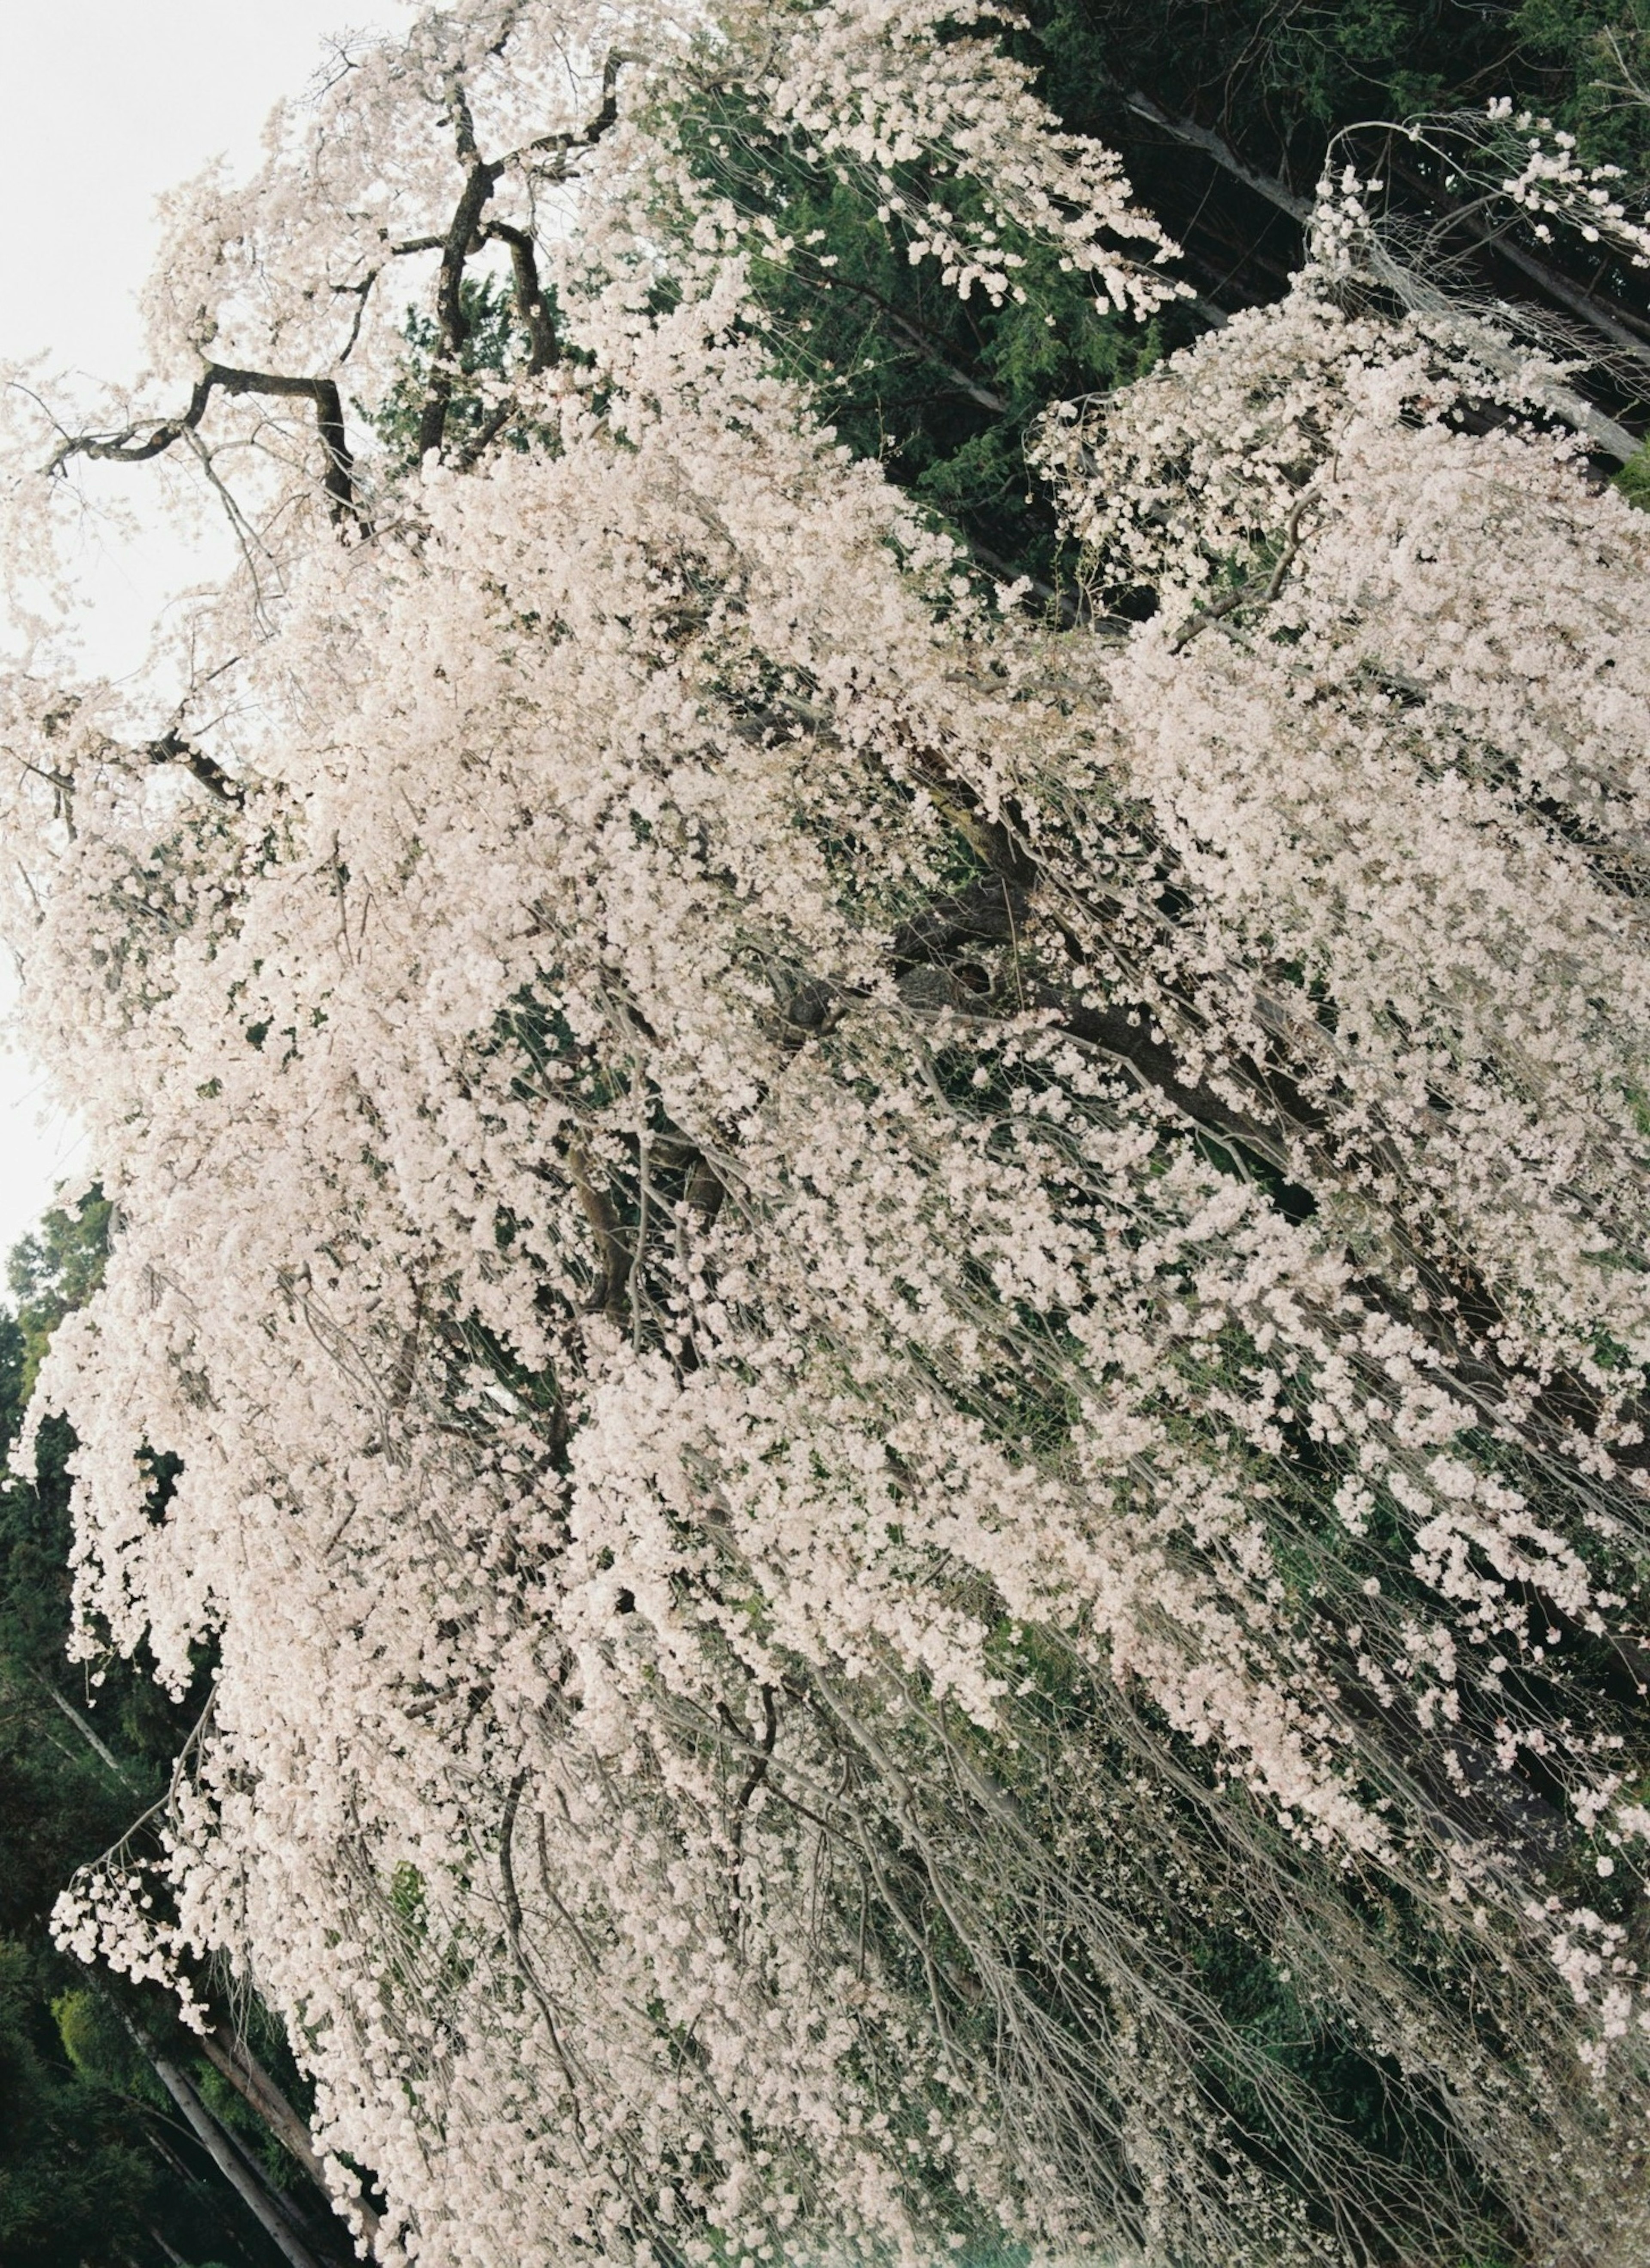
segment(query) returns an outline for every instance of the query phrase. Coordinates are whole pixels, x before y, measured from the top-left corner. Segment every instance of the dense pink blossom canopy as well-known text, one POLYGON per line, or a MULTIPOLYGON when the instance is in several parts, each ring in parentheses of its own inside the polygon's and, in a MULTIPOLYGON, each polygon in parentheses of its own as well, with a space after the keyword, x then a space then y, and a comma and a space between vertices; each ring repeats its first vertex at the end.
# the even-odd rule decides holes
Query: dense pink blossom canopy
MULTIPOLYGON (((258 177, 180 191, 150 299, 154 394, 102 406, 14 387, 6 542, 41 601, 36 644, 3 681, 6 917, 33 1045, 88 1129, 119 1226, 103 1291, 59 1332, 35 1401, 77 1431, 77 1589, 87 1656, 144 1642, 178 1688, 205 1646, 221 1666, 165 1815, 64 1896, 63 1938, 183 1991, 211 1955, 256 1984, 309 2067, 343 2209, 379 2185, 379 2257, 435 2267, 947 2257, 1002 2237, 1092 2261, 1362 2261, 1368 2228, 1403 2225, 1414 2259, 1459 2259, 1485 2183, 1548 2257, 1626 2262, 1650 2245, 1643 2110, 1650 2008, 1631 1934, 1644 1858, 1645 1364, 1650 1361, 1650 946, 1641 909, 1650 793, 1650 520, 1588 475, 1569 374, 1473 315, 1382 298, 1358 183, 1324 205, 1315 261, 1290 293, 1103 401, 1050 406, 1035 455, 1096 581, 1154 589, 1148 622, 1058 628, 987 578, 775 374, 747 281, 755 226, 705 188, 682 153, 683 104, 714 85, 894 208, 917 158, 971 190, 903 218, 959 292, 1014 293, 1013 232, 1050 238, 1115 306, 1144 316, 1175 290, 1168 247, 1106 151, 1059 130, 980 11, 924 0, 767 8, 460 0, 277 120, 258 177), (123 688, 74 676, 51 608, 61 468, 123 454, 234 511, 244 558, 123 688), (432 292, 494 224, 557 311, 505 404, 532 445, 463 454, 445 430, 404 476, 329 418, 396 382, 409 276, 432 292), (1418 2202, 1218 2008, 1185 1931, 1227 1929, 1448 2129, 1456 2170, 1418 2202), (1293 2173, 1245 2144, 1264 2122, 1300 2139, 1293 2173)), ((1597 186, 1543 144, 1515 190, 1559 224, 1597 186)))

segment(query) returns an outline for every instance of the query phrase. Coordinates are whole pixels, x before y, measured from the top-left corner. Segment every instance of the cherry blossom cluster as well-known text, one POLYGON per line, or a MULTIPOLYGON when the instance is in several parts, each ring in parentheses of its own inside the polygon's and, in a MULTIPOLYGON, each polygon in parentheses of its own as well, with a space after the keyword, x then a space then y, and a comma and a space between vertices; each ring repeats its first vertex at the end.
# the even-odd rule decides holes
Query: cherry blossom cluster
POLYGON ((1491 106, 1489 118, 1515 146, 1509 157, 1517 167, 1499 186, 1507 201, 1533 216, 1533 231, 1543 242, 1553 241, 1555 223, 1572 226, 1589 245, 1608 244, 1626 254, 1633 267, 1650 265, 1650 223, 1642 212, 1633 210, 1623 194, 1624 169, 1612 164, 1586 164, 1578 154, 1575 136, 1525 111, 1514 117, 1509 99, 1491 106))

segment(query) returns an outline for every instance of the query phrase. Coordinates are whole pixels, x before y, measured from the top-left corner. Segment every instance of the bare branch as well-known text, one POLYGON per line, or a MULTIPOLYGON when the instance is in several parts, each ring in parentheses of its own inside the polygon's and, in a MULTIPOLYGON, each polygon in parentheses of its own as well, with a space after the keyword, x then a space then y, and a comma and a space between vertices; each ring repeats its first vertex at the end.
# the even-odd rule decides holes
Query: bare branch
MULTIPOLYGON (((1138 90, 1126 95, 1129 107, 1182 143, 1202 151, 1217 165, 1310 232, 1314 209, 1280 181, 1249 166, 1219 135, 1189 120, 1174 117, 1138 90)), ((1545 391, 1545 406, 1600 451, 1623 463, 1637 453, 1639 440, 1618 422, 1568 388, 1553 385, 1545 391)), ((1374 280, 1395 295, 1403 306, 1417 311, 1436 311, 1445 304, 1436 289, 1381 247, 1374 280)), ((1496 236, 1490 244, 1550 293, 1614 340, 1615 329, 1581 294, 1558 288, 1550 272, 1496 236)), ((1486 330, 1475 349, 1488 367, 1511 372, 1521 359, 1509 343, 1504 352, 1486 330)))
POLYGON ((353 457, 347 442, 341 397, 335 379, 243 370, 208 362, 197 380, 187 409, 176 418, 132 425, 113 434, 72 436, 61 444, 46 469, 58 474, 74 456, 129 464, 151 460, 198 428, 214 393, 310 400, 315 405, 316 423, 325 457, 323 482, 335 520, 359 519, 353 471, 353 457))
MULTIPOLYGON (((515 298, 529 337, 529 372, 550 367, 559 353, 544 304, 531 234, 512 225, 494 222, 483 229, 482 217, 498 180, 510 167, 546 152, 565 158, 596 144, 618 120, 617 74, 630 56, 615 51, 604 63, 601 106, 588 124, 576 132, 545 136, 498 159, 482 158, 468 105, 461 86, 454 86, 448 101, 460 160, 468 168, 462 191, 445 238, 412 239, 394 248, 398 253, 438 248, 442 254, 437 288, 437 318, 441 342, 418 425, 418 455, 439 453, 444 441, 455 379, 470 328, 463 305, 462 283, 468 261, 489 238, 505 243, 511 250, 515 298)), ((465 460, 472 462, 480 451, 472 446, 465 460)), ((487 439, 503 427, 500 418, 487 439)))
POLYGON ((544 300, 533 238, 528 232, 496 220, 488 225, 487 237, 506 244, 511 253, 513 290, 517 308, 529 338, 528 374, 534 374, 556 364, 560 360, 560 346, 544 300))
POLYGON ((262 2182, 235 2151, 181 2068, 138 2028, 118 2003, 110 2003, 136 2050, 149 2063, 210 2160, 292 2268, 320 2268, 316 2258, 275 2203, 262 2182))
POLYGON ((244 799, 244 789, 213 758, 184 739, 176 728, 172 728, 142 751, 152 763, 179 763, 205 786, 220 801, 239 806, 244 799))
MULTIPOLYGON (((500 163, 477 160, 472 164, 443 246, 437 290, 437 318, 442 342, 434 362, 419 424, 417 448, 421 458, 441 450, 455 378, 470 327, 463 307, 462 283, 468 259, 479 242, 479 222, 502 170, 500 163)), ((460 143, 474 136, 460 131, 460 143)))

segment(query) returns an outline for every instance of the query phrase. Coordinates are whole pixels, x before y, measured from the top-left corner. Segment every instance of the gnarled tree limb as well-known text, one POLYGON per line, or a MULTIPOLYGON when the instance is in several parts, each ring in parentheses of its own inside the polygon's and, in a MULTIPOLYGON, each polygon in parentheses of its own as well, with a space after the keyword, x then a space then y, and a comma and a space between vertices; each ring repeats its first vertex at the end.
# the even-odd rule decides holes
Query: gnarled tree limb
POLYGON ((346 438, 342 402, 335 380, 327 377, 306 377, 239 369, 207 361, 185 410, 176 418, 134 424, 113 434, 70 436, 58 447, 47 469, 59 473, 74 456, 129 464, 147 461, 165 453, 183 436, 198 429, 214 393, 307 399, 314 403, 317 428, 325 457, 323 482, 335 520, 359 519, 352 458, 346 438))

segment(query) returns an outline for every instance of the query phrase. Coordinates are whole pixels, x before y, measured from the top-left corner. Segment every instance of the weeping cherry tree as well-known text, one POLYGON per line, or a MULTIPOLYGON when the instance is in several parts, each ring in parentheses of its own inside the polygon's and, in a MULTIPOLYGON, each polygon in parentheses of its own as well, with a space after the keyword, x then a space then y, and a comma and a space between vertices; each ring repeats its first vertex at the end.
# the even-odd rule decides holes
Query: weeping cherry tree
MULTIPOLYGON (((1119 322, 1187 305, 1173 248, 1105 149, 1067 132, 970 0, 454 0, 394 42, 346 47, 245 186, 213 173, 175 196, 148 304, 152 374, 129 396, 16 372, 7 392, 5 557, 23 627, 0 688, 6 934, 25 973, 23 1017, 114 1204, 107 1281, 57 1331, 33 1403, 74 1426, 79 1643, 90 1661, 146 1646, 174 1690, 216 1668, 166 1802, 61 1901, 63 1940, 182 1996, 239 1979, 278 2012, 317 2090, 316 2139, 343 2215, 387 2268, 1044 2259, 1201 2267, 1492 2261, 1622 2268, 1647 2251, 1650 1353, 1649 523, 1600 476, 1634 438, 1517 328, 1417 287, 1356 177, 1330 185, 1294 288, 1103 397, 1049 403, 1029 454, 1079 571, 1061 595, 976 554, 835 437, 756 283, 805 251, 750 185, 782 157, 851 194, 903 258, 1032 324, 1078 281, 1119 322), (114 686, 74 663, 76 499, 142 484, 232 528, 232 567, 169 617, 147 671, 114 686)), ((1536 128, 1516 194, 1642 251, 1632 207, 1536 128)))

